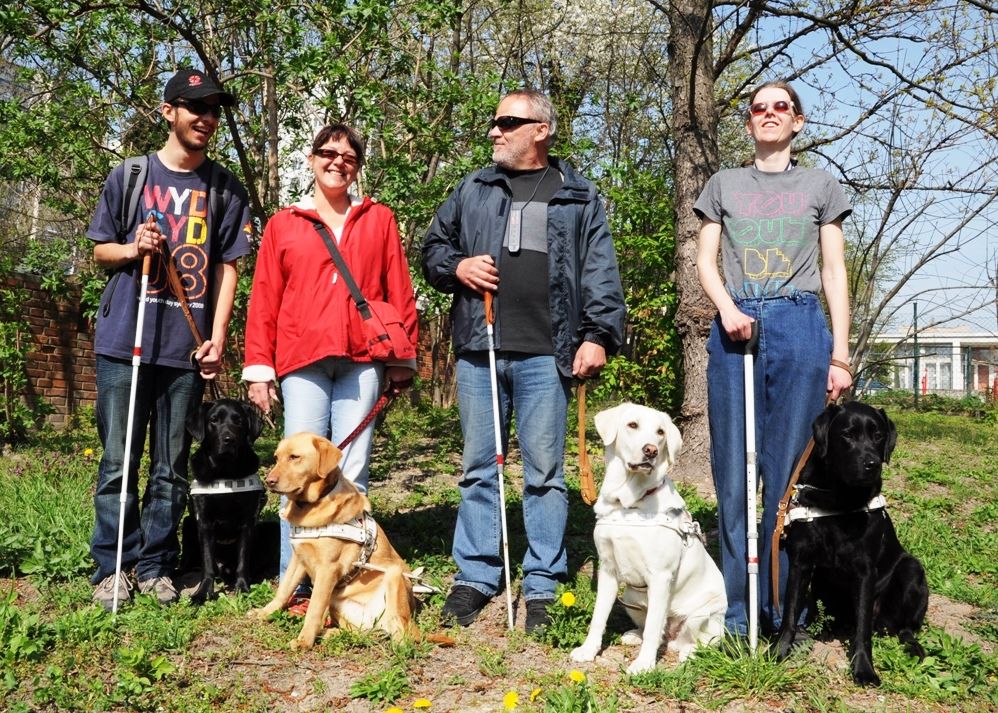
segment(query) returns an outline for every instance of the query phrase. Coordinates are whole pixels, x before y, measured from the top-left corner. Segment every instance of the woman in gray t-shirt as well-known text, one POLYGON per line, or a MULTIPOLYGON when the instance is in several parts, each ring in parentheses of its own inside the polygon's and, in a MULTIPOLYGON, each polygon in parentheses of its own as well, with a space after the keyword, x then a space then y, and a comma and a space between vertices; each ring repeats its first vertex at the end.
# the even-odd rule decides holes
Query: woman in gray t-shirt
MULTIPOLYGON (((835 398, 853 382, 849 368, 849 308, 841 221, 852 211, 837 181, 824 171, 799 167, 791 159, 791 140, 803 128, 805 117, 799 97, 789 84, 774 81, 757 88, 751 97, 745 127, 754 144, 755 156, 751 166, 721 171, 711 177, 693 208, 702 221, 698 244, 697 266, 700 283, 718 310, 708 341, 708 400, 713 478, 718 499, 721 562, 728 598, 726 625, 732 634, 747 634, 748 604, 745 429, 744 416, 744 342, 750 337, 753 323, 758 321, 759 339, 754 366, 757 464, 764 497, 759 549, 760 562, 759 603, 762 629, 776 632, 782 620, 771 599, 770 546, 778 503, 786 489, 795 462, 808 441, 812 422, 823 409, 826 395, 835 398), (817 296, 823 290, 833 326, 830 334, 817 296), (718 253, 723 265, 723 280, 718 267, 718 253)), ((780 568, 782 597, 788 568, 785 553, 780 568)))

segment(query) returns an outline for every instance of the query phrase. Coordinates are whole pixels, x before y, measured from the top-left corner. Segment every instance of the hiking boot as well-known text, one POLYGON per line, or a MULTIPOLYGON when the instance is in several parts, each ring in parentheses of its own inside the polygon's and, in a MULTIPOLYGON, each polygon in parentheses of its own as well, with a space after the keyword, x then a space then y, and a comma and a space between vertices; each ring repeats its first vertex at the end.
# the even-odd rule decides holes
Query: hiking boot
POLYGON ((525 632, 531 634, 540 629, 545 627, 550 624, 551 619, 547 609, 554 601, 553 597, 527 600, 526 605, 525 632))
POLYGON ((492 598, 469 586, 463 585, 455 585, 449 594, 441 611, 441 623, 446 626, 452 626, 455 622, 462 626, 468 626, 473 622, 492 598))
POLYGON ((138 584, 138 588, 141 593, 151 595, 162 605, 166 605, 176 602, 178 598, 178 594, 169 576, 160 576, 140 581, 138 584))
MULTIPOLYGON (((106 577, 96 586, 92 596, 92 601, 101 605, 108 612, 112 611, 114 607, 115 589, 115 574, 111 574, 106 577)), ((132 597, 132 584, 126 573, 122 572, 118 581, 117 598, 119 606, 130 601, 132 597)))

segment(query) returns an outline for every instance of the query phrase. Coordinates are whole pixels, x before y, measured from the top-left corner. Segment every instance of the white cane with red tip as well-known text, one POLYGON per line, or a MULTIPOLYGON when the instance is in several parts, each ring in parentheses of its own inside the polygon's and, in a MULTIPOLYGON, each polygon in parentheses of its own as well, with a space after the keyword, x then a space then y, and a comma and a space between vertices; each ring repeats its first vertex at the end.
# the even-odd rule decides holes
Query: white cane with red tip
POLYGON ((508 546, 508 534, 506 514, 504 479, 504 459, 500 420, 499 398, 494 340, 494 329, 493 294, 487 290, 484 294, 485 313, 489 350, 490 373, 496 453, 498 492, 500 504, 501 534, 507 610, 508 628, 513 630, 513 617, 508 546))
POLYGON ((758 639, 758 579, 759 567, 758 544, 758 528, 756 508, 757 477, 756 468, 755 418, 754 397, 754 351, 758 342, 758 322, 753 322, 751 336, 745 343, 744 349, 745 435, 746 459, 747 555, 748 591, 749 599, 749 644, 751 653, 756 651, 758 639))
MULTIPOLYGON (((121 575, 123 548, 123 538, 129 469, 138 380, 141 361, 144 314, 149 276, 151 269, 151 255, 147 254, 143 257, 139 299, 137 308, 136 329, 132 359, 132 374, 128 410, 119 502, 119 516, 117 548, 112 612, 117 613, 119 587, 121 575)), ((156 225, 154 214, 150 214, 144 227, 151 228, 156 225)))

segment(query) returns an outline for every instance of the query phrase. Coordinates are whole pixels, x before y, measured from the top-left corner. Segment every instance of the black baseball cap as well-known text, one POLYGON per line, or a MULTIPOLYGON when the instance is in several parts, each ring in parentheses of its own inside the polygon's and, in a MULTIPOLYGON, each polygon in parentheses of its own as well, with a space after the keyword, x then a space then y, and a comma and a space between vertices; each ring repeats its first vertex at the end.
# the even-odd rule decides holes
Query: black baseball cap
POLYGON ((201 99, 211 96, 218 96, 219 104, 223 106, 232 106, 236 103, 233 95, 223 91, 214 81, 201 71, 190 69, 181 69, 167 82, 164 92, 164 102, 171 103, 177 99, 201 99))

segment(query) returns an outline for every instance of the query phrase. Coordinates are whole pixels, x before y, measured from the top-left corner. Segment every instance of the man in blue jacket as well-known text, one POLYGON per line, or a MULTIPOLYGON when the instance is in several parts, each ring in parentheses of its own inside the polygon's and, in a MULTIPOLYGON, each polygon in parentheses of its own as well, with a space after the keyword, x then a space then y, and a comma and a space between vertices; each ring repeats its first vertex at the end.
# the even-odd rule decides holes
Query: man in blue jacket
POLYGON ((513 411, 524 470, 523 513, 528 544, 522 564, 527 633, 548 624, 547 605, 553 601, 556 584, 567 576, 567 558, 564 539, 568 503, 563 471, 567 408, 572 378, 595 377, 622 342, 625 309, 616 258, 603 205, 594 185, 564 162, 547 154, 558 128, 554 107, 546 95, 524 89, 503 97, 489 126, 495 165, 467 175, 439 209, 422 245, 422 270, 432 287, 454 295, 451 311, 454 350, 457 356, 457 389, 464 440, 461 498, 452 552, 459 571, 443 609, 444 620, 468 626, 501 587, 502 564, 499 502, 487 335, 483 294, 491 291, 495 299, 495 343, 504 453, 513 411))

